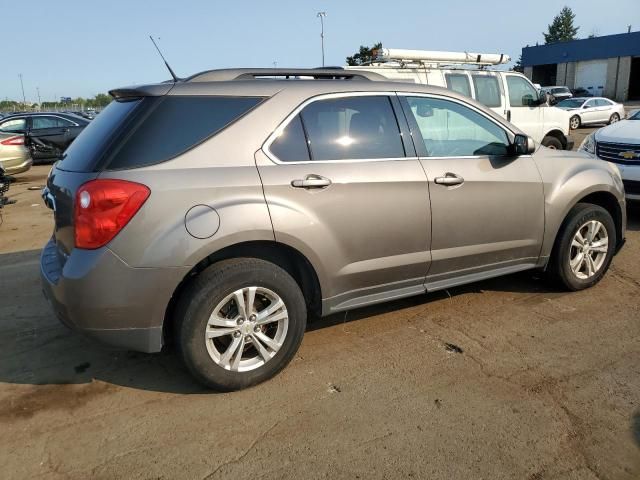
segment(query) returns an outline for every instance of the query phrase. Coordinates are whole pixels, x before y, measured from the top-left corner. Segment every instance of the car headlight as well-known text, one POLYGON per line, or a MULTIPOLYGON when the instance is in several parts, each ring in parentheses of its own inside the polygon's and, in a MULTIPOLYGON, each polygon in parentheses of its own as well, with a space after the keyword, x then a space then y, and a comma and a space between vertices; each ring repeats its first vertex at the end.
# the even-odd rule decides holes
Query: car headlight
POLYGON ((595 135, 596 134, 592 133, 585 137, 584 139, 580 145, 578 150, 586 152, 595 155, 595 148, 596 146, 595 135))

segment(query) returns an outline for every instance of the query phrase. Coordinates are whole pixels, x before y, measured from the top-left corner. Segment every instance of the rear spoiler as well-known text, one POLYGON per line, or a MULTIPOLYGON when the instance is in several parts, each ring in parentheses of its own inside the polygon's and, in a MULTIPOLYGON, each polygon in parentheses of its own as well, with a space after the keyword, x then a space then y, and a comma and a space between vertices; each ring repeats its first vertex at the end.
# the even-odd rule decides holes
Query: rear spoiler
POLYGON ((163 83, 159 84, 153 84, 120 88, 108 91, 109 93, 115 100, 120 99, 135 98, 153 96, 162 96, 167 94, 172 89, 175 84, 173 83, 163 83))

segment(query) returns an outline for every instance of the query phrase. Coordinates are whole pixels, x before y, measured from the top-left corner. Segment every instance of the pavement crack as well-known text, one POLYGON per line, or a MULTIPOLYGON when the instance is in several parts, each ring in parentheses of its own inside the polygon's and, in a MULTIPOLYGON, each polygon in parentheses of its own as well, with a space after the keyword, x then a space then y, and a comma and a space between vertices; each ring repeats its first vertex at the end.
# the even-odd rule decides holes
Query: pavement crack
POLYGON ((211 479, 222 469, 227 466, 241 462, 253 449, 259 441, 266 437, 274 428, 280 424, 280 421, 276 421, 273 425, 266 430, 260 434, 254 439, 246 450, 239 456, 229 461, 225 462, 220 465, 212 472, 203 477, 202 480, 206 480, 211 479))

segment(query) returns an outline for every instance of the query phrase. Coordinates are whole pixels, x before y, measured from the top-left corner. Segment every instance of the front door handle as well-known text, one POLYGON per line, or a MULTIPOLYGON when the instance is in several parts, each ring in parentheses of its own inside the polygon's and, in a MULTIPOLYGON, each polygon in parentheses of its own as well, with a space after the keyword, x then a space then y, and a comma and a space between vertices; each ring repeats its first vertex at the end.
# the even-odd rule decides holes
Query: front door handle
POLYGON ((319 175, 311 174, 302 179, 296 179, 291 181, 291 186, 295 188, 303 188, 308 189, 321 188, 325 188, 331 185, 331 180, 319 175))
POLYGON ((444 176, 434 178, 434 182, 440 185, 451 186, 460 185, 465 182, 463 178, 451 172, 447 172, 444 176))

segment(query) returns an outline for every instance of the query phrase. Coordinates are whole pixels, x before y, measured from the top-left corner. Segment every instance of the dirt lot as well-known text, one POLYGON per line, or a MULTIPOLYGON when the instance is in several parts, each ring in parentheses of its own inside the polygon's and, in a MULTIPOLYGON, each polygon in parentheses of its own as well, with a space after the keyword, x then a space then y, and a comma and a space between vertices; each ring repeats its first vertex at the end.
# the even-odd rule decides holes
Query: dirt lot
POLYGON ((211 394, 192 382, 173 353, 142 355, 108 348, 67 330, 55 319, 39 291, 38 255, 51 230, 51 217, 34 188, 44 183, 48 167, 38 166, 19 179, 9 192, 19 203, 6 208, 0 232, 0 478, 134 478, 286 478, 573 479, 640 479, 640 205, 631 205, 627 243, 603 281, 593 290, 570 294, 553 289, 534 274, 525 273, 327 318, 311 324, 296 359, 280 376, 258 387, 232 394, 211 394))

